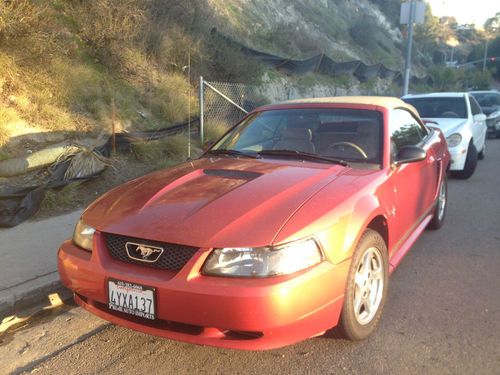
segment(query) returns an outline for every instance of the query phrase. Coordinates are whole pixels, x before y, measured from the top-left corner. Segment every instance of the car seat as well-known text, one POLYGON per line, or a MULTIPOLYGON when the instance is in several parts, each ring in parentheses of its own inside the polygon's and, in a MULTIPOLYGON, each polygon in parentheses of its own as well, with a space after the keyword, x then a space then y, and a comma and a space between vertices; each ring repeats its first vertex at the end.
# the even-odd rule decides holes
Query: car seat
POLYGON ((315 153, 315 147, 312 141, 312 134, 311 129, 303 128, 285 128, 281 130, 280 139, 275 144, 273 148, 276 149, 296 150, 302 152, 315 153))

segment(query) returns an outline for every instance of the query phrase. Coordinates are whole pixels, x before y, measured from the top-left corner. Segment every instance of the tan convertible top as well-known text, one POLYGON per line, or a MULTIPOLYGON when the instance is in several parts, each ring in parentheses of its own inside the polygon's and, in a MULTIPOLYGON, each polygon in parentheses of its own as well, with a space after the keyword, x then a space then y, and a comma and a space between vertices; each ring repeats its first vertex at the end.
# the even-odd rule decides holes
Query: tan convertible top
POLYGON ((336 97, 312 98, 291 100, 279 103, 280 104, 358 104, 371 105, 388 108, 388 109, 399 108, 406 108, 418 116, 418 113, 414 107, 395 97, 371 96, 340 96, 336 97))

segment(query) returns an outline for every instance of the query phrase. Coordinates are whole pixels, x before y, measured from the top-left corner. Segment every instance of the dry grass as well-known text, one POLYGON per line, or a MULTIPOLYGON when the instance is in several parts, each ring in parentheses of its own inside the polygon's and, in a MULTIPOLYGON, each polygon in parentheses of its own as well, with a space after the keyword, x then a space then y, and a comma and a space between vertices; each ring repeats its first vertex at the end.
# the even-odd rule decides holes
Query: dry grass
POLYGON ((61 188, 52 190, 50 189, 46 191, 45 196, 41 204, 40 210, 45 211, 55 211, 59 210, 64 207, 74 206, 76 201, 78 203, 80 194, 79 187, 83 182, 73 182, 61 188))
MULTIPOLYGON (((7 128, 18 120, 35 131, 99 133, 104 130, 110 131, 113 106, 116 123, 127 130, 160 128, 186 120, 198 113, 197 92, 190 84, 184 68, 190 53, 192 66, 191 77, 206 73, 216 79, 226 74, 225 79, 240 78, 248 72, 248 64, 240 54, 232 50, 227 52, 223 41, 209 42, 214 38, 207 34, 206 11, 196 2, 180 2, 172 0, 145 2, 138 0, 53 1, 49 2, 25 0, 0 1, 0 110, 0 146, 6 143, 12 131, 7 128), (7 114, 13 118, 6 120, 7 114)), ((214 128, 214 139, 222 132, 214 128)))
MULTIPOLYGON (((148 164, 156 169, 163 168, 180 162, 184 160, 188 157, 188 141, 187 134, 184 133, 168 137, 164 139, 141 143, 133 144, 133 150, 137 159, 148 164)), ((191 152, 191 156, 195 157, 201 153, 198 143, 192 138, 191 152)))
POLYGON ((2 1, 0 4, 0 41, 8 41, 31 34, 33 31, 33 27, 36 27, 46 13, 47 8, 28 0, 17 0, 13 1, 2 1))
POLYGON ((7 107, 2 107, 0 104, 0 147, 4 146, 10 138, 11 134, 11 128, 14 124, 20 120, 17 111, 11 108, 7 107))
POLYGON ((109 47, 112 43, 119 43, 124 44, 129 43, 137 37, 146 19, 146 10, 141 0, 96 0, 94 1, 82 1, 73 3, 73 13, 78 14, 78 19, 79 33, 84 42, 99 50, 104 50, 109 47))
POLYGON ((175 73, 174 74, 164 75, 160 78, 158 83, 147 99, 147 104, 151 112, 156 113, 164 120, 166 124, 172 124, 184 121, 188 119, 191 111, 191 116, 198 112, 198 108, 197 97, 188 83, 186 76, 175 73), (191 106, 189 109, 189 101, 191 106))
POLYGON ((211 121, 206 123, 205 122, 204 131, 204 137, 205 141, 216 141, 220 138, 221 138, 223 134, 225 134, 230 127, 230 125, 226 123, 222 122, 217 122, 211 121))

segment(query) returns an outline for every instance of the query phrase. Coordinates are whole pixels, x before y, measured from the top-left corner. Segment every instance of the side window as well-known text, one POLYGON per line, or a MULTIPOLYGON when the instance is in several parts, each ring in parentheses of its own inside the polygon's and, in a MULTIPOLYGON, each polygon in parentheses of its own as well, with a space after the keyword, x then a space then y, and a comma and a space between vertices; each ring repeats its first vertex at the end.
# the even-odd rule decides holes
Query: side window
POLYGON ((390 126, 391 142, 391 152, 394 157, 401 147, 409 145, 416 145, 420 143, 427 134, 428 133, 408 111, 401 109, 396 109, 391 112, 390 126))
POLYGON ((482 112, 480 107, 477 102, 475 98, 471 96, 469 96, 469 100, 471 108, 471 111, 472 115, 481 114, 482 112))

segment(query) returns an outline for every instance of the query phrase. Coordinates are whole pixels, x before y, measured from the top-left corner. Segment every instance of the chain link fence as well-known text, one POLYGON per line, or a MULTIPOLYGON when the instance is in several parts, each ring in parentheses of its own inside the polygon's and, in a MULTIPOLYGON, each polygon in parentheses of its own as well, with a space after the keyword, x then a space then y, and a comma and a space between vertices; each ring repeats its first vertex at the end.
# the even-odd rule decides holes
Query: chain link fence
POLYGON ((202 128, 200 135, 202 141, 212 141, 216 139, 231 126, 235 124, 245 116, 250 111, 259 106, 269 102, 262 94, 258 87, 239 83, 219 82, 213 82, 205 81, 202 76, 200 79, 200 125, 202 128))
POLYGON ((214 141, 220 138, 230 126, 234 125, 239 121, 249 112, 259 106, 270 103, 306 97, 326 97, 344 95, 398 95, 390 92, 390 87, 379 78, 370 86, 363 87, 352 85, 326 85, 307 88, 301 88, 286 82, 275 84, 269 83, 258 86, 247 85, 238 83, 206 81, 200 76, 199 92, 200 106, 200 139, 202 143, 206 141, 214 141))

